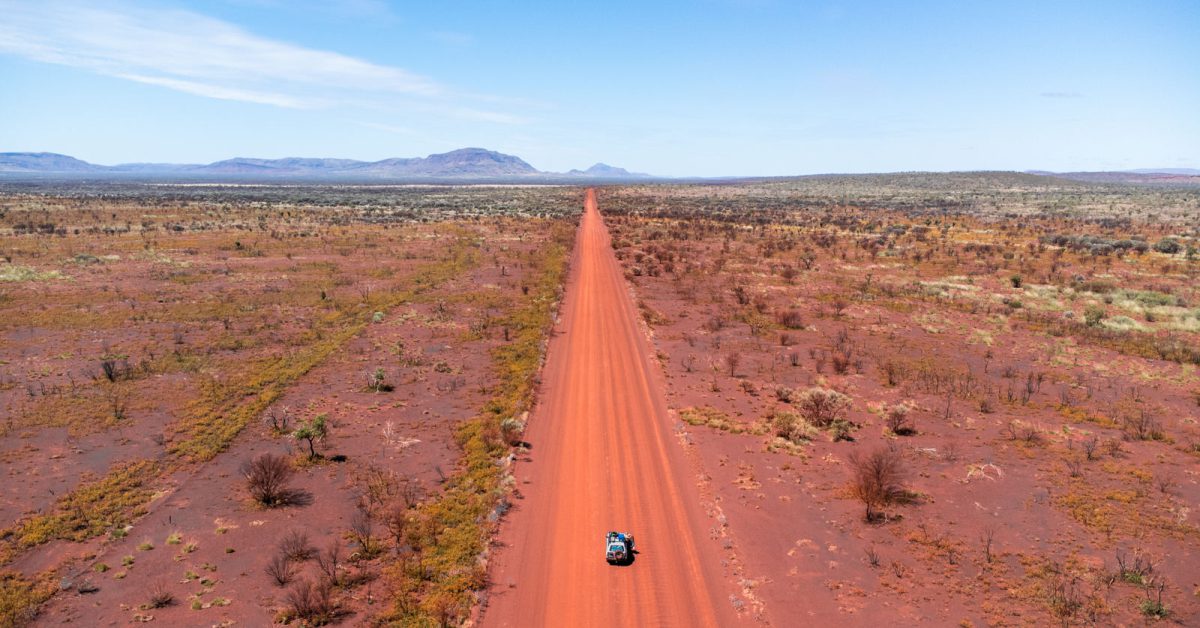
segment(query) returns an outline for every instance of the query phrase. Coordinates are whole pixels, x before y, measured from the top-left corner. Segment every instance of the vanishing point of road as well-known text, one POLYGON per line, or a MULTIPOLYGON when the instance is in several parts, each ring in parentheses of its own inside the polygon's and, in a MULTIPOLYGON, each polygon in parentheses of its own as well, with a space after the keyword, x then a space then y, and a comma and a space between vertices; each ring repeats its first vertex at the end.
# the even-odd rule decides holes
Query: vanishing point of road
POLYGON ((522 495, 499 537, 504 546, 497 554, 490 600, 480 620, 489 626, 717 626, 737 622, 722 573, 720 545, 707 534, 712 524, 701 509, 696 477, 668 417, 661 377, 651 360, 648 343, 638 323, 638 315, 599 212, 594 191, 588 189, 560 322, 550 343, 539 401, 525 436, 532 446, 530 461, 520 463, 516 473, 522 495), (604 560, 604 534, 610 530, 634 533, 638 552, 631 566, 610 566, 604 560))

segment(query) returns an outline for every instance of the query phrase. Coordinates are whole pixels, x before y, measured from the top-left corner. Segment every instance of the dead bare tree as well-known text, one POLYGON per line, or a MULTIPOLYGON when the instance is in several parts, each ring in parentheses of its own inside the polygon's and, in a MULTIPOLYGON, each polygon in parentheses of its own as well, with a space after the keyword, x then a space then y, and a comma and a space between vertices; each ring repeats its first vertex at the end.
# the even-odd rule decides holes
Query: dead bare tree
POLYGON ((244 464, 242 470, 250 494, 257 502, 269 508, 287 505, 294 500, 296 492, 288 488, 287 484, 294 472, 291 464, 286 457, 271 453, 264 453, 244 464))
POLYGON ((881 447, 865 455, 854 452, 849 457, 851 472, 851 493, 862 502, 866 508, 864 519, 868 522, 874 522, 883 518, 882 508, 897 502, 908 494, 904 484, 907 475, 902 456, 898 450, 887 447, 881 447))

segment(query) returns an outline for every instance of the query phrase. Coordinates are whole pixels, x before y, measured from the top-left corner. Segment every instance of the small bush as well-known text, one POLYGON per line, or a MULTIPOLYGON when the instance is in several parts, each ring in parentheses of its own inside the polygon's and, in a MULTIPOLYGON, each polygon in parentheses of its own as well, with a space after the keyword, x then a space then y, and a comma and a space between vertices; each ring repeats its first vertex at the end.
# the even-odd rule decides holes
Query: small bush
POLYGON ((375 392, 389 392, 394 390, 394 386, 386 381, 386 371, 382 368, 377 368, 373 371, 367 371, 366 376, 367 386, 368 390, 375 392))
POLYGON ((505 442, 511 446, 517 446, 524 444, 523 437, 524 431, 526 426, 525 422, 516 418, 511 417, 504 419, 501 423, 501 433, 505 442))
POLYGON ((1098 305, 1090 305, 1084 309, 1084 317, 1086 325, 1090 327, 1096 327, 1102 322, 1106 315, 1106 312, 1104 308, 1098 305))
POLYGON ((902 456, 898 450, 886 447, 881 447, 864 456, 855 451, 849 457, 851 473, 851 493, 865 505, 864 519, 869 523, 883 518, 882 508, 897 502, 908 494, 904 484, 907 475, 902 456))
POLYGON ((277 586, 282 587, 287 585, 293 580, 295 573, 292 561, 282 552, 277 554, 270 560, 265 568, 267 574, 277 586))
POLYGON ((775 435, 797 444, 812 440, 819 432, 795 412, 776 410, 768 417, 772 431, 775 435))
POLYGON ((286 486, 294 472, 290 462, 283 456, 270 453, 264 453, 245 464, 242 470, 250 494, 257 502, 269 508, 283 506, 292 502, 296 493, 286 486))
POLYGON ((287 613, 290 617, 302 620, 307 626, 320 626, 330 623, 334 618, 336 607, 332 594, 332 586, 329 582, 314 583, 306 579, 296 582, 286 594, 287 613))
POLYGON ((279 541, 278 546, 281 555, 285 557, 290 561, 301 562, 308 560, 316 554, 316 550, 310 543, 307 534, 299 530, 292 530, 285 534, 279 541))
POLYGON ((360 547, 360 554, 367 559, 374 556, 380 551, 376 539, 374 522, 369 511, 358 509, 352 519, 350 529, 353 537, 360 547))
POLYGON ((1123 428, 1127 437, 1133 440, 1166 440, 1166 435, 1163 426, 1154 409, 1134 403, 1124 403, 1118 410, 1123 428))
POLYGON ((915 434, 916 430, 909 416, 911 409, 907 404, 900 404, 885 409, 885 419, 887 427, 893 434, 900 436, 906 436, 915 434))
POLYGON ((1166 254, 1176 254, 1183 250, 1182 245, 1175 239, 1170 237, 1161 239, 1153 245, 1153 249, 1158 252, 1166 254))
POLYGON ((805 326, 803 315, 798 309, 789 309, 777 313, 776 319, 780 325, 788 329, 792 329, 796 330, 803 329, 805 326))
POLYGON ((157 582, 151 588, 149 598, 145 605, 146 608, 153 608, 155 609, 167 607, 174 603, 174 597, 163 582, 157 582))
POLYGON ((838 420, 842 419, 851 406, 851 401, 848 396, 833 390, 817 387, 813 387, 800 394, 796 401, 796 405, 802 417, 811 424, 820 428, 828 427, 838 420))
POLYGON ((335 586, 341 584, 341 578, 342 548, 340 542, 335 540, 323 551, 316 554, 316 563, 319 570, 323 577, 323 582, 335 586))

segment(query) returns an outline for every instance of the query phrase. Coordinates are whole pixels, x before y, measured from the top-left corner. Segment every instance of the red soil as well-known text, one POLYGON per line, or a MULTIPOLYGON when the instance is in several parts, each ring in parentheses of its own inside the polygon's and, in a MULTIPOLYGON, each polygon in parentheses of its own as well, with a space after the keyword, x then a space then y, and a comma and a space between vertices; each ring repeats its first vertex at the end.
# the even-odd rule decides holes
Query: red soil
POLYGON ((728 625, 739 617, 727 601, 735 590, 723 579, 723 551, 715 540, 704 540, 698 532, 715 526, 703 513, 693 471, 671 428, 659 369, 653 365, 637 314, 596 205, 594 192, 588 193, 561 322, 562 333, 552 340, 543 377, 544 394, 526 432, 532 448, 530 461, 517 467, 516 475, 525 497, 500 535, 504 548, 495 559, 493 596, 482 617, 482 624, 499 626, 668 625, 703 626, 728 625), (629 567, 610 566, 602 559, 604 533, 610 530, 628 531, 636 535, 638 552, 629 567))

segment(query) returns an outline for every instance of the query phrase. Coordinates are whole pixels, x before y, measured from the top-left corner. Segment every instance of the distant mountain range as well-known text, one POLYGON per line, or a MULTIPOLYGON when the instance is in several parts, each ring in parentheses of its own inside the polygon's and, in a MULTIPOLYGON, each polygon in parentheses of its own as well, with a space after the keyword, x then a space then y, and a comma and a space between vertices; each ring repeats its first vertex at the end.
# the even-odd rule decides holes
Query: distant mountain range
POLYGON ((41 175, 190 178, 388 180, 436 179, 500 180, 523 179, 551 180, 592 179, 643 179, 651 176, 599 163, 587 169, 558 173, 540 171, 518 157, 480 148, 466 148, 420 158, 392 158, 371 162, 343 159, 315 158, 292 158, 274 159, 236 158, 205 164, 130 163, 111 166, 96 165, 69 156, 52 153, 0 153, 0 175, 41 175))
POLYGON ((1032 174, 1086 182, 1105 183, 1148 184, 1178 184, 1191 185, 1200 184, 1200 170, 1184 168, 1167 168, 1155 169, 1151 168, 1120 171, 1070 172, 1053 172, 1037 170, 1026 171, 1032 174))

